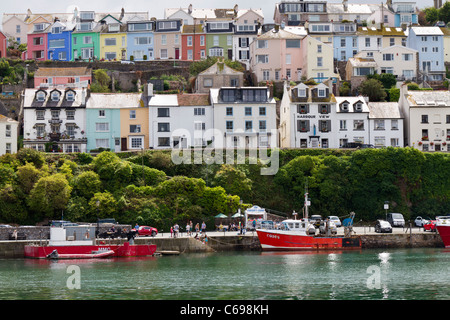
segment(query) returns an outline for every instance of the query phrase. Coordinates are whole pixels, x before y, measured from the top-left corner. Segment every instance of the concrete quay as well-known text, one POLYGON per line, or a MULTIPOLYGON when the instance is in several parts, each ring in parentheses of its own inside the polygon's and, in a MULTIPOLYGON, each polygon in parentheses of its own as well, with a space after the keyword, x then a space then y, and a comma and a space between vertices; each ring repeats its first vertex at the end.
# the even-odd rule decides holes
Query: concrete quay
MULTIPOLYGON (((154 237, 136 237, 135 244, 157 244, 157 253, 166 254, 205 253, 233 251, 260 251, 261 249, 256 232, 247 232, 242 235, 235 231, 228 232, 212 231, 207 231, 208 242, 195 239, 194 235, 188 235, 184 232, 179 234, 176 238, 172 237, 170 233, 166 232, 161 233, 154 237)), ((391 248, 439 248, 444 247, 443 243, 438 233, 434 232, 424 232, 423 229, 415 228, 410 229, 396 228, 395 227, 392 234, 381 234, 375 233, 373 227, 355 227, 353 232, 361 237, 362 245, 362 249, 391 248)), ((24 246, 30 244, 45 245, 49 240, 4 240, 0 242, 0 259, 13 258, 23 258, 24 254, 24 246)), ((123 243, 127 239, 101 239, 106 244, 112 244, 123 243)), ((338 235, 343 235, 343 228, 338 228, 338 235)))

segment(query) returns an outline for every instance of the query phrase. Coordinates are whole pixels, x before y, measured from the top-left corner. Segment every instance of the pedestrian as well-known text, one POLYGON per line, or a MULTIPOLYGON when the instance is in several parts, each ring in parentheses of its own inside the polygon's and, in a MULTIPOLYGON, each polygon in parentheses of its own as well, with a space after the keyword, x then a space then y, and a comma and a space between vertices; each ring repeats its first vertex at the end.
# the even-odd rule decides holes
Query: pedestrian
POLYGON ((173 236, 173 228, 171 225, 170 231, 171 235, 171 239, 173 236))
POLYGON ((200 232, 199 231, 199 223, 197 223, 195 227, 196 233, 200 232))
POLYGON ((202 234, 205 234, 206 232, 206 225, 204 221, 202 223, 201 229, 202 227, 201 231, 202 229, 202 234))
POLYGON ((190 224, 190 234, 192 235, 193 228, 193 224, 191 220, 189 224, 190 224))
POLYGON ((174 237, 175 239, 178 235, 179 229, 179 225, 176 223, 174 226, 174 231, 173 229, 174 233, 174 237))
POLYGON ((186 226, 186 230, 187 236, 190 236, 190 226, 189 222, 186 226))

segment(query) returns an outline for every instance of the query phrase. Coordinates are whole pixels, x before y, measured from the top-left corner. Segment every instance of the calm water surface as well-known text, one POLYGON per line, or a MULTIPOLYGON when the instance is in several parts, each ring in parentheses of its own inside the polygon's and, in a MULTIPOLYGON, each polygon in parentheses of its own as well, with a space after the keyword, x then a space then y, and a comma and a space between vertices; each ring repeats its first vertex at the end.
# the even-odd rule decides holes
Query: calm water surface
POLYGON ((131 258, 96 260, 45 261, 24 259, 0 260, 0 300, 70 300, 74 299, 89 300, 147 300, 199 300, 254 299, 291 300, 331 299, 340 300, 372 300, 376 299, 397 300, 442 300, 450 298, 450 250, 440 249, 393 249, 389 250, 365 250, 354 252, 316 253, 263 253, 259 252, 192 254, 146 258, 131 258), (72 289, 67 286, 77 282, 71 281, 79 274, 80 289, 72 289), (79 272, 71 273, 74 266, 79 272))

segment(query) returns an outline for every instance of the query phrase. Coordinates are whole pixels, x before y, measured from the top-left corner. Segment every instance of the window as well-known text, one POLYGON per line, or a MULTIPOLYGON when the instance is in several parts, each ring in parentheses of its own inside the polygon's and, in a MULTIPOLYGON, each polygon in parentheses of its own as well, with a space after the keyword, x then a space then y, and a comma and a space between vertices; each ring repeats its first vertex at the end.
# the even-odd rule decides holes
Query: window
POLYGON ((238 25, 238 32, 251 32, 255 30, 255 26, 253 25, 238 25))
POLYGON ((375 120, 374 123, 375 128, 373 129, 378 130, 385 130, 385 121, 383 120, 375 120))
POLYGON ((291 64, 291 54, 286 54, 286 64, 291 64))
POLYGON ((421 118, 421 123, 428 123, 428 115, 422 115, 421 118))
POLYGON ((162 21, 158 22, 158 28, 161 29, 176 29, 177 27, 177 22, 175 21, 162 21))
POLYGON ((330 132, 331 130, 331 120, 319 120, 319 130, 322 132, 330 132))
POLYGON ((43 45, 43 37, 36 37, 38 38, 33 38, 33 44, 36 45, 43 45))
POLYGON ((73 91, 70 91, 66 92, 66 100, 70 102, 73 102, 75 99, 75 93, 73 91))
POLYGON ((268 48, 268 41, 266 40, 257 40, 256 45, 257 48, 260 49, 264 48, 268 48))
POLYGON ((75 135, 75 124, 66 124, 66 132, 70 137, 71 135, 71 137, 75 135))
POLYGON ((399 129, 398 120, 391 120, 391 130, 397 130, 399 129))
POLYGON ((66 110, 66 120, 75 120, 75 111, 73 110, 66 110))
POLYGON ((266 116, 266 107, 259 107, 259 116, 266 116))
POLYGON ((11 125, 6 125, 5 132, 5 136, 7 137, 11 137, 11 125))
POLYGON ((261 132, 265 132, 267 128, 266 120, 260 120, 259 123, 259 131, 261 132))
POLYGON ((226 131, 229 132, 233 132, 233 121, 226 121, 226 131))
POLYGON ((383 60, 386 61, 390 61, 394 60, 394 54, 383 54, 383 60))
POLYGON ((82 59, 86 59, 93 58, 93 54, 94 54, 93 48, 82 48, 81 50, 82 56, 81 54, 82 59))
POLYGON ((232 37, 233 36, 229 35, 227 37, 227 46, 232 46, 232 37))
POLYGON ((346 38, 342 37, 341 36, 340 43, 341 47, 346 47, 346 38))
POLYGON ((325 97, 326 95, 326 90, 324 89, 318 89, 318 97, 325 97))
POLYGON ((262 70, 263 76, 263 80, 266 81, 270 80, 270 71, 268 70, 262 70))
POLYGON ((322 53, 322 45, 317 45, 317 53, 322 53))
POLYGON ((98 116, 99 118, 103 118, 107 115, 105 115, 105 110, 99 110, 98 112, 98 116))
POLYGON ((265 64, 269 62, 269 56, 267 55, 256 55, 256 59, 257 63, 263 63, 265 64))
POLYGON ((58 60, 66 60, 67 54, 65 51, 61 51, 63 52, 59 52, 58 55, 58 60))
POLYGON ((45 111, 43 110, 36 110, 36 120, 44 120, 45 111))
POLYGON ((158 132, 169 132, 170 130, 170 123, 158 123, 158 132))
POLYGON ((158 140, 158 146, 161 147, 169 147, 170 145, 170 137, 159 137, 158 140))
POLYGON ((193 37, 192 36, 188 36, 187 39, 187 46, 192 46, 193 44, 193 37))
POLYGON ((211 30, 218 29, 229 29, 229 22, 213 22, 215 23, 210 23, 208 24, 211 30))
POLYGON ((205 108, 194 108, 194 115, 197 116, 201 115, 205 115, 205 108))
POLYGON ((245 107, 245 116, 251 116, 252 114, 252 108, 250 107, 245 107))
POLYGON ((130 137, 131 150, 132 149, 142 149, 143 147, 143 137, 130 137))
POLYGON ((390 46, 394 46, 395 44, 395 38, 390 38, 390 46))
POLYGON ((370 38, 365 38, 365 47, 370 47, 370 38))
POLYGON ((385 137, 381 136, 375 136, 374 139, 374 146, 383 147, 385 146, 385 137))
POLYGON ((152 43, 152 37, 136 37, 134 40, 134 44, 137 45, 151 45, 152 43))
POLYGON ((252 121, 245 121, 245 131, 252 131, 253 128, 252 121))
MULTIPOLYGON (((300 40, 286 40, 286 48, 300 48, 300 40)), ((267 49, 267 46, 266 47, 267 49)))
POLYGON ((168 50, 166 49, 161 49, 160 52, 160 58, 163 59, 167 59, 168 57, 168 50))
POLYGON ((106 45, 104 46, 115 46, 116 44, 116 38, 105 38, 104 44, 106 45))
POLYGON ((49 48, 63 48, 65 47, 65 43, 64 39, 58 39, 56 40, 49 40, 49 48))
POLYGON ((109 139, 96 139, 96 148, 109 148, 109 139))
POLYGON ((36 133, 37 137, 41 137, 44 136, 45 130, 45 125, 43 124, 37 124, 36 127, 36 133))
POLYGON ((213 57, 216 56, 223 56, 223 48, 210 48, 209 51, 209 55, 213 57))
POLYGON ((105 122, 107 123, 96 123, 96 131, 99 132, 108 132, 109 130, 109 123, 105 122))
POLYGON ((141 125, 130 125, 130 133, 140 133, 141 131, 141 125))
POLYGON ((227 102, 234 102, 236 99, 235 94, 235 90, 222 90, 221 92, 222 97, 222 101, 227 102))
POLYGON ((113 60, 116 59, 117 55, 116 52, 106 52, 105 55, 105 59, 109 60, 113 60))
POLYGON ((51 94, 51 99, 54 103, 55 102, 59 101, 60 97, 60 93, 57 91, 53 91, 51 94))
POLYGON ((233 116, 233 108, 231 107, 227 107, 226 110, 226 115, 229 116, 233 116))
POLYGON ((201 35, 203 36, 200 36, 200 46, 205 46, 205 36, 201 35))
POLYGON ((308 132, 309 130, 309 120, 297 120, 297 131, 300 132, 308 132))
POLYGON ((355 131, 364 130, 364 120, 354 120, 354 124, 353 128, 355 131))
POLYGON ((323 58, 321 57, 317 57, 317 67, 322 67, 323 65, 323 58))
POLYGON ((147 31, 151 30, 152 25, 150 24, 152 23, 130 23, 132 24, 128 24, 128 31, 147 31))
POLYGON ((158 117, 170 117, 170 115, 169 108, 158 108, 157 113, 158 113, 158 117))
POLYGON ((219 46, 219 36, 213 36, 213 45, 215 46, 219 46))
POLYGON ((206 87, 212 87, 213 85, 213 79, 207 78, 206 77, 203 81, 203 86, 206 87))
POLYGON ((345 131, 347 130, 347 121, 345 120, 340 120, 340 130, 345 131))
POLYGON ((303 114, 307 114, 309 111, 308 105, 298 105, 297 108, 297 113, 303 114))
POLYGON ((319 110, 318 110, 320 114, 326 114, 330 113, 330 109, 329 105, 319 105, 319 110))
POLYGON ((195 122, 194 125, 194 130, 197 131, 205 131, 206 129, 206 123, 202 122, 195 122))
POLYGON ((39 91, 36 95, 36 98, 38 102, 42 102, 45 101, 46 96, 45 92, 40 91, 40 93, 39 91))

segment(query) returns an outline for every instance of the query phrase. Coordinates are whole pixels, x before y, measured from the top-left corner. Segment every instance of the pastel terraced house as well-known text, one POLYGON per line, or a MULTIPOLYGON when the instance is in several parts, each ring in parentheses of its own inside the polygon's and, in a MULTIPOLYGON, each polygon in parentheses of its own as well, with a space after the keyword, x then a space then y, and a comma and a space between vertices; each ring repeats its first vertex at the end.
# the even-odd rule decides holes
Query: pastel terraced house
POLYGON ((300 78, 312 79, 318 83, 322 82, 330 78, 336 79, 340 77, 335 71, 334 67, 333 50, 332 45, 320 41, 313 37, 308 35, 302 39, 301 43, 302 49, 303 61, 302 72, 298 71, 296 81, 302 80, 300 78))
POLYGON ((127 59, 132 60, 143 61, 154 60, 154 36, 153 31, 155 27, 155 21, 131 21, 127 23, 127 59))
POLYGON ((266 81, 277 81, 285 79, 300 80, 303 75, 304 59, 301 48, 302 39, 307 35, 306 30, 302 27, 289 27, 283 28, 275 27, 275 28, 257 37, 250 45, 250 53, 251 57, 250 64, 250 69, 254 74, 257 82, 266 81))
POLYGON ((104 24, 100 32, 100 59, 112 61, 126 59, 127 55, 127 40, 126 25, 123 25, 122 22, 113 17, 109 15, 103 19, 104 24))
POLYGON ((181 38, 182 44, 181 46, 182 50, 181 59, 191 61, 198 61, 207 57, 206 50, 206 33, 204 29, 203 25, 183 25, 182 30, 181 38))
POLYGON ((51 68, 41 67, 35 72, 34 81, 34 88, 50 88, 60 86, 75 88, 79 88, 83 87, 87 88, 90 83, 92 83, 92 69, 85 67, 61 68, 51 68))
POLYGON ((28 58, 40 61, 46 60, 48 56, 48 34, 47 29, 51 24, 51 20, 44 19, 43 17, 36 18, 36 20, 29 24, 29 32, 27 38, 27 42, 28 58))
POLYGON ((216 20, 206 22, 205 31, 206 29, 206 48, 208 56, 217 57, 224 57, 231 60, 233 56, 233 36, 234 32, 233 26, 233 22, 229 20, 222 20, 220 21, 216 20))
POLYGON ((72 61, 72 32, 75 26, 75 25, 70 22, 63 23, 57 19, 54 24, 50 26, 47 34, 48 44, 48 60, 63 61, 72 61))
POLYGON ((19 122, 0 114, 0 156, 9 153, 17 153, 18 132, 19 122))
POLYGON ((100 31, 102 27, 101 24, 97 24, 93 19, 93 13, 92 18, 88 18, 92 15, 82 16, 86 18, 79 21, 76 26, 72 34, 72 47, 73 51, 72 56, 73 60, 81 60, 85 61, 96 58, 100 57, 100 49, 101 45, 100 40, 100 31))
POLYGON ((177 19, 172 19, 168 20, 157 20, 156 25, 155 32, 154 30, 155 59, 173 59, 177 60, 181 59, 181 31, 182 21, 177 19))

